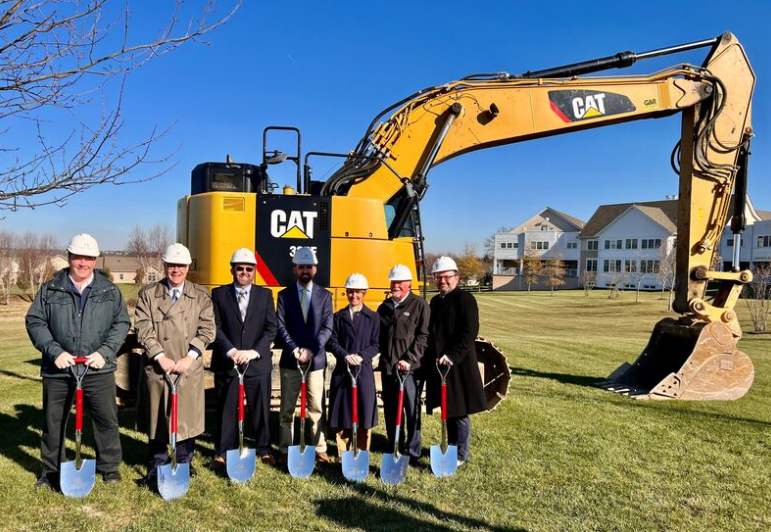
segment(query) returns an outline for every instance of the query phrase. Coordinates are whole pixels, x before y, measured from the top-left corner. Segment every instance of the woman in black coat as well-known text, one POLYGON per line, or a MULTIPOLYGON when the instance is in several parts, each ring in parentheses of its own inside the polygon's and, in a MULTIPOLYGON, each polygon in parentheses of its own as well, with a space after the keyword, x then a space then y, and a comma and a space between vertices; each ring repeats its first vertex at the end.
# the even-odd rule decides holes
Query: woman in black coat
POLYGON ((376 401, 376 393, 372 362, 379 349, 379 336, 380 324, 379 315, 362 304, 367 288, 366 278, 359 274, 352 274, 346 282, 346 294, 350 304, 334 315, 333 333, 327 346, 330 352, 335 356, 337 363, 331 377, 329 396, 328 424, 336 434, 338 456, 342 456, 342 452, 351 449, 352 415, 352 391, 351 379, 347 370, 349 363, 354 374, 360 368, 358 380, 358 428, 357 445, 359 449, 369 449, 370 437, 370 429, 378 424, 376 401))

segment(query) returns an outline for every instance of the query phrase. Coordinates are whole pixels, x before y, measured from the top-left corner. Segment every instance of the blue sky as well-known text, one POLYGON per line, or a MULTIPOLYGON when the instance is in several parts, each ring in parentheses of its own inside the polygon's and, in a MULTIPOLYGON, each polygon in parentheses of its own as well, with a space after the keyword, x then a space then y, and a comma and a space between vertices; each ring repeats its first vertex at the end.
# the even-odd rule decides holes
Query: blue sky
MULTIPOLYGON (((771 187, 767 186, 771 167, 771 141, 768 79, 771 51, 767 31, 771 10, 765 2, 670 2, 621 3, 600 1, 580 2, 256 2, 248 0, 231 22, 208 36, 209 46, 190 44, 143 67, 127 80, 124 104, 126 139, 140 138, 154 127, 174 127, 156 147, 158 154, 173 152, 174 168, 163 177, 140 185, 99 187, 73 198, 67 206, 6 213, 0 228, 18 232, 30 230, 54 234, 62 246, 74 232, 91 232, 106 249, 122 249, 131 226, 166 223, 174 229, 176 200, 189 192, 189 171, 200 162, 223 161, 227 153, 240 162, 260 163, 263 126, 294 125, 303 129, 303 150, 347 152, 354 147, 372 118, 384 108, 417 90, 477 72, 504 71, 516 73, 601 57, 627 50, 638 52, 713 37, 728 29, 743 43, 758 78, 753 105, 754 140, 749 190, 757 209, 771 210, 771 187)), ((679 137, 679 116, 560 136, 471 153, 433 168, 428 179, 432 185, 422 205, 428 251, 459 251, 467 240, 479 243, 499 226, 515 226, 548 205, 587 221, 599 204, 656 200, 677 192, 677 178, 669 167, 669 152, 679 137)), ((680 62, 702 63, 703 50, 639 63, 622 74, 652 72, 680 62)), ((139 7, 132 17, 137 33, 152 32, 164 22, 160 13, 139 7)), ((294 168, 285 163, 270 175, 281 184, 294 182, 294 168)), ((332 170, 332 164, 318 162, 313 175, 318 178, 332 170)), ((289 149, 291 139, 277 136, 273 146, 289 149)), ((155 173, 156 167, 136 172, 137 179, 155 173)), ((65 130, 69 124, 52 124, 65 130)))

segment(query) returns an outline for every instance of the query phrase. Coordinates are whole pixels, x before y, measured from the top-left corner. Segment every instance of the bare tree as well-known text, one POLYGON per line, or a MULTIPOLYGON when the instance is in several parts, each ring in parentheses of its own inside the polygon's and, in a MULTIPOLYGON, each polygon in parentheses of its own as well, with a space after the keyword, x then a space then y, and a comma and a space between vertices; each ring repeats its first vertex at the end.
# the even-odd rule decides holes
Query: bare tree
POLYGON ((126 251, 131 255, 135 257, 138 263, 136 282, 141 285, 145 285, 145 280, 151 267, 156 267, 156 263, 160 258, 162 251, 165 246, 159 250, 161 235, 160 225, 157 225, 148 231, 144 230, 141 226, 137 225, 130 231, 126 251))
POLYGON ((545 284, 551 288, 551 295, 553 296, 555 287, 565 285, 565 268, 560 256, 556 256, 548 260, 544 269, 545 284))
POLYGON ((764 333, 768 332, 768 322, 771 315, 771 264, 764 264, 756 267, 753 276, 753 281, 749 284, 745 290, 745 300, 747 303, 754 332, 759 333, 764 333))
POLYGON ((11 292, 16 280, 18 269, 18 263, 16 259, 16 237, 13 233, 6 231, 0 231, 0 295, 5 305, 9 305, 11 292))
POLYGON ((526 250, 522 263, 523 267, 523 275, 528 287, 528 293, 531 293, 531 285, 538 282, 543 273, 544 265, 539 256, 531 250, 526 250))
POLYGON ((151 260, 152 266, 159 270, 162 268, 162 256, 164 251, 172 242, 171 232, 168 225, 155 224, 147 233, 148 249, 151 260))
POLYGON ((19 279, 17 283, 21 289, 27 292, 29 300, 32 301, 44 282, 48 280, 53 276, 54 270, 51 261, 52 253, 56 246, 56 239, 50 235, 43 235, 39 238, 36 233, 26 232, 19 241, 18 259, 19 267, 19 279))
POLYGON ((582 274, 582 284, 584 292, 584 297, 588 298, 591 291, 595 288, 596 284, 597 277, 597 273, 593 271, 584 271, 582 274))
POLYGON ((502 233, 509 233, 513 228, 505 226, 499 226, 494 233, 485 238, 483 245, 483 250, 485 255, 492 258, 495 253, 495 235, 502 233))
POLYGON ((659 249, 659 269, 656 276, 660 283, 661 287, 661 298, 663 299, 665 291, 669 290, 668 305, 668 311, 672 311, 672 304, 674 295, 676 268, 676 252, 674 244, 670 247, 665 240, 659 249))
POLYGON ((128 174, 140 164, 168 161, 169 154, 155 156, 150 153, 154 144, 165 132, 153 127, 143 139, 125 142, 121 136, 124 120, 121 103, 127 76, 154 58, 168 54, 190 40, 201 42, 205 35, 227 21, 240 6, 240 0, 223 15, 216 15, 216 0, 203 0, 203 6, 192 14, 181 0, 175 0, 156 39, 135 42, 130 4, 109 0, 9 0, 0 2, 0 94, 0 118, 4 119, 2 151, 10 158, 0 171, 0 209, 32 208, 43 205, 62 204, 72 195, 104 183, 122 184, 150 179, 166 170, 161 169, 154 175, 132 180, 128 174), (59 134, 61 124, 71 125, 71 129, 59 134))

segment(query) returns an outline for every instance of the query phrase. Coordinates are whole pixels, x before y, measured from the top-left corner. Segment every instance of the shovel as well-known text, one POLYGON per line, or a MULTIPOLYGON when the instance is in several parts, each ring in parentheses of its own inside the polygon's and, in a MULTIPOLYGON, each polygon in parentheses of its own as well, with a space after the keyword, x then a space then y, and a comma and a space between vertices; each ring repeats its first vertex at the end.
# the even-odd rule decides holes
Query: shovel
POLYGON ((94 487, 95 481, 96 464, 94 459, 82 460, 81 455, 81 442, 83 419, 83 393, 82 382, 89 369, 84 363, 88 360, 84 357, 74 358, 75 366, 69 367, 76 381, 75 403, 76 407, 76 423, 75 430, 76 452, 76 460, 61 463, 60 472, 60 487, 63 494, 70 497, 79 498, 87 496, 94 487))
POLYGON ((452 366, 443 366, 447 369, 443 371, 441 366, 437 363, 437 368, 441 377, 441 406, 442 428, 442 436, 441 445, 432 445, 430 449, 430 458, 431 468, 434 475, 440 478, 453 475, 457 469, 457 446, 453 445, 448 445, 447 440, 447 383, 446 378, 452 366))
POLYGON ((394 441, 394 450, 393 454, 383 454, 381 464, 380 473, 381 479, 385 484, 394 485, 401 483, 405 480, 407 473, 409 461, 407 456, 399 454, 399 446, 404 394, 404 385, 409 373, 402 373, 397 370, 396 375, 399 385, 398 401, 395 428, 394 441))
POLYGON ((238 409, 239 447, 237 450, 228 450, 226 454, 226 470, 230 479, 239 482, 247 482, 254 474, 256 463, 256 450, 244 448, 244 377, 250 363, 247 362, 244 366, 242 372, 236 363, 235 368, 239 378, 238 409))
POLYGON ((354 374, 351 369, 351 365, 347 365, 347 369, 352 381, 352 437, 351 435, 353 451, 344 451, 342 457, 342 468, 344 477, 350 481, 361 482, 367 477, 369 470, 369 451, 358 449, 357 433, 358 425, 358 389, 357 384, 358 378, 361 372, 361 366, 356 366, 357 370, 354 374))
POLYGON ((171 463, 158 467, 158 491, 165 500, 170 500, 178 498, 186 494, 189 488, 190 480, 190 471, 188 463, 177 464, 176 455, 177 421, 177 386, 183 374, 179 373, 173 380, 166 374, 163 375, 171 387, 171 451, 170 455, 171 459, 171 463))
POLYGON ((298 369, 302 375, 301 390, 301 408, 300 431, 300 445, 296 446, 290 446, 288 449, 288 469, 291 476, 298 478, 306 478, 312 473, 315 466, 315 448, 309 451, 306 447, 305 439, 305 427, 307 392, 307 385, 306 378, 310 367, 310 363, 306 365, 306 369, 304 371, 298 360, 298 369))

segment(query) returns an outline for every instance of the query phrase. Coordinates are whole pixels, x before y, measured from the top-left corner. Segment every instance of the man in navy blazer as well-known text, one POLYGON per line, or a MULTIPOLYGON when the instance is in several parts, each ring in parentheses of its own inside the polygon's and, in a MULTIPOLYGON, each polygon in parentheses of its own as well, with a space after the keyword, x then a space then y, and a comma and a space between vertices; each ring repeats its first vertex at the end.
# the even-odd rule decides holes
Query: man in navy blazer
POLYGON ((278 335, 277 342, 282 348, 280 363, 281 395, 280 417, 279 464, 286 464, 288 447, 293 445, 293 418, 301 386, 301 374, 298 368, 298 361, 301 365, 310 364, 307 379, 307 407, 311 427, 312 443, 315 447, 317 460, 322 463, 329 463, 323 420, 324 372, 326 365, 326 345, 333 331, 333 312, 331 292, 313 283, 318 264, 315 253, 309 247, 299 247, 293 257, 293 270, 297 282, 279 292, 277 303, 278 335))
POLYGON ((255 431, 256 451, 264 463, 273 464, 275 460, 270 453, 269 421, 271 386, 271 344, 276 335, 277 323, 272 294, 270 290, 252 284, 255 277, 256 260, 253 252, 245 247, 235 251, 230 261, 233 283, 216 288, 211 292, 217 329, 216 338, 213 344, 212 369, 215 375, 215 391, 217 398, 217 418, 214 438, 216 455, 208 468, 215 470, 224 467, 226 451, 238 448, 237 428, 238 418, 238 379, 234 364, 241 366, 248 364, 245 376, 245 395, 251 421, 255 431))

